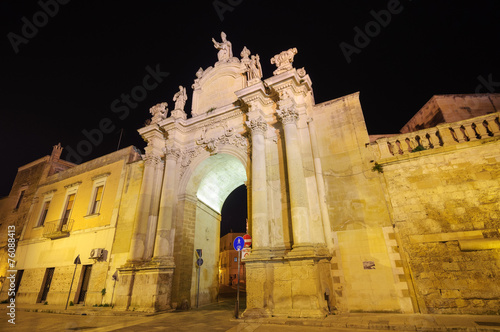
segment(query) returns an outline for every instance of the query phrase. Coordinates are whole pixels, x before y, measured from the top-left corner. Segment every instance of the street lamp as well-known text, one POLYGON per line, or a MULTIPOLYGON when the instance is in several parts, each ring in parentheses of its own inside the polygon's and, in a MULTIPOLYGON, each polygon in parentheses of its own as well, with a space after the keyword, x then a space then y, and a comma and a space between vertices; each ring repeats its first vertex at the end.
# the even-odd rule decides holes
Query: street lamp
POLYGON ((79 264, 81 264, 81 261, 79 257, 81 255, 79 255, 74 259, 75 268, 69 291, 66 305, 65 310, 67 310, 69 300, 71 292, 72 286, 76 272, 77 266, 79 264))

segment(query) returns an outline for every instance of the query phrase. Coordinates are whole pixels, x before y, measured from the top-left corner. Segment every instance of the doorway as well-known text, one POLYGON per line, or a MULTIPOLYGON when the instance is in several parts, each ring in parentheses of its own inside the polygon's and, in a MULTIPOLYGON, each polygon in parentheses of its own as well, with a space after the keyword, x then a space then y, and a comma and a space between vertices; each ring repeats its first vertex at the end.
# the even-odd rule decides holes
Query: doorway
POLYGON ((24 272, 24 270, 18 270, 16 274, 15 290, 14 291, 15 295, 13 296, 17 297, 18 292, 19 288, 24 272))
POLYGON ((92 265, 83 265, 82 268, 82 277, 79 292, 78 299, 77 303, 80 304, 80 303, 84 303, 88 288, 90 276, 91 275, 92 265))
POLYGON ((45 274, 42 285, 42 287, 40 292, 39 299, 36 303, 42 303, 46 302, 48 293, 49 291, 55 268, 47 268, 45 274))

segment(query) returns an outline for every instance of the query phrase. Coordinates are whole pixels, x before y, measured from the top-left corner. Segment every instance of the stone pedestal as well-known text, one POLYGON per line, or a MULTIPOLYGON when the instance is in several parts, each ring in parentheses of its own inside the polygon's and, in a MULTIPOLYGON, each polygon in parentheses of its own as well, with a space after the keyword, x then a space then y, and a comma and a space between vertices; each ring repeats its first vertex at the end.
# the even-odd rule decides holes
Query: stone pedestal
POLYGON ((173 274, 175 269, 174 266, 161 265, 155 266, 152 262, 151 264, 138 267, 121 267, 117 286, 115 306, 120 310, 127 310, 149 312, 156 312, 171 309, 171 294, 173 274))
POLYGON ((328 304, 325 298, 325 294, 331 294, 331 278, 329 274, 329 264, 328 257, 299 257, 265 261, 261 260, 246 260, 247 273, 246 277, 247 287, 247 308, 243 315, 248 318, 271 317, 310 318, 318 318, 325 317, 328 313, 328 304))

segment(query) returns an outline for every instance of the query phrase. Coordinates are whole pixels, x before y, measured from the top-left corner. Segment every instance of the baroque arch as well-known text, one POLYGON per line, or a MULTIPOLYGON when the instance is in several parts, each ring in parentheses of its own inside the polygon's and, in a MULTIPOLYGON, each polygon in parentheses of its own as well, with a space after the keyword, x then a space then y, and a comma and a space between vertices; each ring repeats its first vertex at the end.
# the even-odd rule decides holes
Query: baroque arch
MULTIPOLYGON (((361 271, 356 241, 351 241, 350 234, 334 233, 335 226, 342 216, 336 209, 347 194, 335 194, 340 186, 334 170, 340 167, 351 167, 350 158, 358 158, 358 146, 369 138, 358 138, 359 131, 349 128, 337 135, 334 143, 330 133, 332 124, 343 123, 363 124, 357 94, 315 106, 311 81, 304 68, 294 69, 292 63, 297 51, 294 47, 280 53, 271 60, 277 67, 272 76, 264 80, 257 68, 261 68, 259 55, 254 55, 245 47, 241 53, 241 59, 232 56, 232 45, 224 36, 222 41, 213 44, 221 52, 213 67, 198 70, 193 86, 193 108, 189 119, 184 109, 186 98, 182 85, 174 98, 176 108, 169 113, 166 102, 152 106, 152 122, 138 131, 146 142, 143 176, 127 262, 121 267, 117 295, 117 306, 147 311, 154 311, 172 308, 188 308, 194 304, 196 249, 202 249, 205 262, 201 282, 200 302, 205 303, 216 299, 218 240, 221 205, 229 193, 244 182, 248 187, 248 230, 252 238, 251 254, 245 258, 247 295, 246 316, 322 317, 332 309, 378 310, 377 302, 380 296, 385 296, 384 310, 401 311, 401 297, 395 297, 395 285, 388 283, 379 291, 379 285, 372 284, 366 271, 361 271), (352 267, 343 271, 351 278, 365 278, 356 285, 361 291, 347 293, 355 302, 347 302, 342 291, 346 279, 337 271, 344 262, 352 267), (345 255, 341 257, 339 242, 343 245, 345 255), (351 139, 341 146, 342 139, 351 139), (335 218, 334 226, 329 219, 335 218)), ((390 258, 381 246, 376 249, 382 252, 378 271, 386 280, 391 276, 390 258)), ((385 211, 362 218, 362 224, 386 223, 385 211)), ((365 239, 354 231, 354 239, 365 239)), ((378 230, 374 236, 383 242, 378 230)), ((349 186, 357 182, 348 178, 349 186)), ((360 206, 368 213, 371 208, 360 206)))

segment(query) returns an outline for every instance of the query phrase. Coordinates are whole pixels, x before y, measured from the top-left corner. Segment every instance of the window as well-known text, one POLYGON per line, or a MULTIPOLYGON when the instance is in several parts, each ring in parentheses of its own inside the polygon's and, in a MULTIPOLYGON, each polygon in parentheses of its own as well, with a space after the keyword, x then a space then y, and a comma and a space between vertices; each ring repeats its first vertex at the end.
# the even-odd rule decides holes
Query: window
POLYGON ((100 214, 105 186, 108 176, 112 173, 105 173, 92 177, 93 182, 94 180, 90 200, 87 212, 87 216, 84 218, 96 216, 100 214))
POLYGON ((56 189, 52 189, 54 190, 51 190, 41 194, 43 198, 40 211, 38 215, 38 221, 35 226, 35 227, 39 227, 44 226, 45 222, 47 221, 47 217, 51 201, 56 191, 56 189))
POLYGON ((61 226, 63 226, 67 224, 70 217, 74 202, 75 196, 75 194, 73 193, 68 196, 65 208, 63 214, 63 216, 61 226))
POLYGON ((41 212, 38 224, 38 226, 43 226, 45 222, 48 211, 50 204, 51 201, 49 199, 48 201, 44 201, 43 203, 41 212))
POLYGON ((88 214, 95 214, 99 213, 101 204, 103 191, 104 185, 97 186, 99 187, 94 188, 93 199, 92 198, 90 213, 88 214))
POLYGON ((25 194, 25 190, 22 190, 19 196, 15 209, 17 210, 19 208, 23 198, 25 194))

